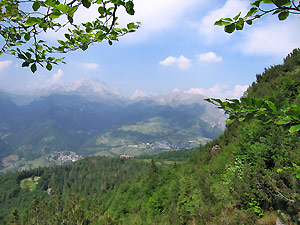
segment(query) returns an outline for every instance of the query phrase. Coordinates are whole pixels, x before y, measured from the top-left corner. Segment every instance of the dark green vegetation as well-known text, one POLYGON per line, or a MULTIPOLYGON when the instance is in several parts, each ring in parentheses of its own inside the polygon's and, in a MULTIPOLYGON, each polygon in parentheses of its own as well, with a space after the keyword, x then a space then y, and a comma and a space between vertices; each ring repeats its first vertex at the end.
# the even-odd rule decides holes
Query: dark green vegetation
MULTIPOLYGON (((289 126, 269 123, 254 119, 247 121, 236 121, 228 125, 224 133, 218 138, 196 150, 192 150, 164 153, 154 156, 155 160, 149 160, 147 156, 128 160, 112 158, 94 157, 81 160, 73 164, 46 169, 42 168, 1 176, 1 208, 2 222, 23 224, 148 224, 275 224, 279 220, 286 224, 300 224, 300 141, 298 132, 289 133, 289 126), (21 188, 19 183, 22 179, 40 177, 34 190, 21 188), (180 159, 193 152, 191 157, 184 162, 180 159), (47 188, 51 188, 51 195, 47 195, 47 188)), ((284 64, 270 67, 262 75, 257 75, 257 79, 247 91, 244 96, 264 98, 273 102, 277 105, 284 101, 293 104, 299 105, 300 69, 300 51, 296 50, 284 60, 284 64)))
MULTIPOLYGON (((76 160, 81 156, 101 155, 106 156, 118 156, 125 153, 134 156, 144 154, 152 154, 164 151, 192 148, 215 138, 223 131, 225 118, 222 112, 204 101, 202 96, 176 93, 164 96, 163 99, 147 99, 133 100, 116 97, 110 99, 90 100, 86 96, 67 93, 68 94, 54 94, 38 98, 24 105, 17 105, 8 97, 4 94, 0 95, 0 172, 4 173, 10 171, 34 168, 41 166, 50 166, 76 160), (176 105, 172 104, 173 99, 179 100, 183 98, 182 102, 178 101, 176 105)), ((83 86, 85 90, 90 87, 83 86)))

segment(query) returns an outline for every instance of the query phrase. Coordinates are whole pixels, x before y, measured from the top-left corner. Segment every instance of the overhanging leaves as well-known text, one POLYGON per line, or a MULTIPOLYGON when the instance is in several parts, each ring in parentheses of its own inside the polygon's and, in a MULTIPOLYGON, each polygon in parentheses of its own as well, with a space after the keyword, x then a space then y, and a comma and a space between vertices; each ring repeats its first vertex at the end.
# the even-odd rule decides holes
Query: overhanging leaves
POLYGON ((63 58, 57 58, 52 56, 52 54, 59 53, 66 53, 70 51, 75 51, 79 49, 85 50, 91 45, 96 42, 107 40, 110 45, 120 37, 125 35, 130 32, 134 32, 141 25, 138 23, 130 23, 125 27, 118 27, 118 22, 117 11, 118 7, 123 7, 129 15, 134 15, 134 3, 130 0, 108 0, 104 1, 100 0, 95 1, 89 0, 69 0, 65 1, 45 0, 24 0, 19 2, 8 0, 2 0, 0 3, 1 12, 6 11, 0 15, 0 21, 1 27, 0 34, 5 42, 1 44, 0 55, 4 53, 13 55, 22 60, 22 67, 30 67, 32 72, 36 72, 38 66, 46 67, 47 70, 51 70, 53 65, 63 62, 63 58), (98 8, 99 16, 92 21, 80 24, 74 24, 74 17, 79 7, 90 8, 93 4, 98 8), (40 34, 52 30, 57 31, 68 25, 69 29, 64 35, 67 40, 58 40, 57 46, 50 45, 41 38, 40 34), (23 6, 30 3, 31 7, 25 7, 23 6), (67 21, 64 23, 59 21, 67 21))

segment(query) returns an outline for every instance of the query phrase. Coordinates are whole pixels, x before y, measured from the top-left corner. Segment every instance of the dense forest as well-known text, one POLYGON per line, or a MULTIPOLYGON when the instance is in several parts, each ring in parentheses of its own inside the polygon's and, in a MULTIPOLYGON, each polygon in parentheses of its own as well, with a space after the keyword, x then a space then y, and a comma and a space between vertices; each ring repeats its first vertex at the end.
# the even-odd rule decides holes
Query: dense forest
MULTIPOLYGON (((253 119, 247 122, 236 121, 228 125, 224 133, 211 142, 197 149, 158 154, 151 158, 147 156, 134 158, 128 160, 124 159, 100 157, 90 157, 71 164, 52 168, 41 168, 0 176, 0 223, 13 224, 274 224, 279 221, 285 224, 300 224, 300 145, 299 132, 290 133, 287 125, 280 125, 253 119)), ((283 103, 300 105, 300 50, 296 49, 286 57, 283 64, 270 67, 262 74, 258 74, 256 80, 244 95, 248 97, 264 98, 273 102, 278 106, 283 103)))

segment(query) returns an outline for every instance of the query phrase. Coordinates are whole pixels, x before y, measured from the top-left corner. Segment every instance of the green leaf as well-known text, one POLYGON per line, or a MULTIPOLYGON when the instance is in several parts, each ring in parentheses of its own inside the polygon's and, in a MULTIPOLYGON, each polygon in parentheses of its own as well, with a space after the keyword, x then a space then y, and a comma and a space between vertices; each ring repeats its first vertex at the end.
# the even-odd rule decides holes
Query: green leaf
POLYGON ((275 124, 281 125, 285 125, 290 123, 291 121, 289 119, 285 118, 283 119, 281 119, 275 120, 275 124))
POLYGON ((91 6, 91 2, 88 0, 82 0, 82 3, 84 7, 89 8, 91 6))
POLYGON ((47 63, 46 67, 48 71, 51 71, 52 69, 52 65, 49 63, 47 63))
POLYGON ((29 59, 31 59, 32 56, 31 55, 29 52, 25 52, 26 57, 29 59))
POLYGON ((275 0, 271 1, 278 7, 281 7, 285 5, 290 3, 290 0, 275 0))
POLYGON ((22 67, 28 67, 30 63, 26 61, 27 62, 23 62, 22 64, 22 67))
POLYGON ((289 132, 293 133, 299 131, 300 129, 300 124, 296 125, 294 125, 290 127, 289 132))
POLYGON ((136 27, 134 23, 133 22, 128 24, 127 23, 127 27, 130 31, 130 29, 134 29, 136 27))
POLYGON ((73 16, 74 12, 77 10, 78 6, 79 5, 74 5, 76 6, 69 7, 68 14, 73 16))
POLYGON ((126 12, 131 15, 134 15, 135 13, 134 9, 134 5, 132 1, 128 1, 129 2, 126 2, 125 6, 126 8, 126 12))
POLYGON ((58 4, 60 5, 56 5, 55 8, 63 12, 63 13, 67 13, 69 10, 69 6, 62 4, 58 4))
POLYGON ((238 120, 241 122, 245 120, 245 117, 240 117, 238 120))
POLYGON ((226 120, 227 124, 231 124, 232 123, 236 120, 234 119, 229 119, 229 118, 226 120))
POLYGON ((33 74, 34 73, 35 73, 37 69, 37 68, 36 64, 32 64, 30 68, 33 74))
POLYGON ((27 59, 25 55, 21 53, 20 52, 17 56, 17 58, 19 58, 25 60, 27 59))
POLYGON ((252 23, 252 20, 246 20, 246 22, 248 25, 252 25, 253 21, 252 23))
POLYGON ((239 30, 243 30, 244 26, 244 21, 238 21, 236 24, 236 29, 239 30))
POLYGON ((288 11, 284 11, 278 14, 278 16, 279 20, 283 21, 283 20, 287 19, 288 15, 289 17, 289 12, 288 11))
POLYGON ((124 2, 121 0, 111 0, 111 2, 117 5, 124 5, 124 2))
POLYGON ((267 100, 265 101, 266 103, 273 112, 273 113, 277 114, 277 109, 274 103, 270 101, 267 100))
POLYGON ((59 9, 54 9, 50 15, 50 17, 49 15, 50 19, 54 19, 58 18, 62 15, 61 11, 57 10, 59 9))
POLYGON ((30 40, 30 33, 25 33, 24 38, 27 42, 28 41, 30 40))
POLYGON ((39 51, 40 51, 44 48, 40 45, 36 45, 36 49, 39 51))
POLYGON ((240 17, 241 13, 241 12, 234 17, 232 18, 235 20, 236 20, 240 17))
POLYGON ((229 25, 226 25, 224 29, 225 31, 225 32, 229 33, 233 33, 235 30, 235 24, 233 23, 229 25))
POLYGON ((260 11, 255 7, 252 7, 248 12, 246 15, 246 17, 248 17, 253 16, 256 12, 260 11))
POLYGON ((223 18, 224 21, 234 22, 233 21, 231 18, 227 17, 228 18, 223 18))
POLYGON ((223 21, 224 20, 219 20, 215 22, 214 25, 222 26, 224 24, 223 21))
POLYGON ((38 19, 35 17, 29 17, 25 23, 26 25, 31 26, 32 26, 38 23, 38 19))
POLYGON ((35 12, 36 11, 40 8, 40 3, 37 1, 35 1, 32 6, 32 8, 35 12))
POLYGON ((88 26, 87 28, 86 26, 86 32, 89 33, 90 33, 94 30, 92 28, 88 26))
POLYGON ((72 24, 74 22, 73 17, 73 16, 68 15, 67 17, 68 21, 72 24))
POLYGON ((273 2, 273 0, 263 0, 264 3, 268 4, 272 4, 273 2))
POLYGON ((81 48, 84 52, 88 47, 88 46, 89 45, 85 44, 81 46, 81 48))
POLYGON ((258 0, 252 3, 251 4, 251 5, 255 5, 255 6, 259 7, 259 6, 262 1, 263 0, 258 0))
POLYGON ((106 12, 106 9, 104 7, 100 6, 98 9, 98 12, 102 15, 100 16, 104 16, 106 12))

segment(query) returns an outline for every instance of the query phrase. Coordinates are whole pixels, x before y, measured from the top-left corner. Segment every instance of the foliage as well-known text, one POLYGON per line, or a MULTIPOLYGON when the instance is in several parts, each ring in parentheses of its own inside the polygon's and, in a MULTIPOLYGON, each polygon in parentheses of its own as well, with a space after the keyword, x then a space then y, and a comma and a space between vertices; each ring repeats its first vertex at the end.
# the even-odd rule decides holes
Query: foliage
POLYGON ((262 17, 263 16, 268 14, 277 15, 279 20, 282 21, 288 18, 290 14, 294 14, 299 15, 300 13, 300 1, 290 0, 256 0, 251 2, 251 6, 252 6, 245 16, 241 16, 241 12, 232 18, 222 18, 214 23, 215 25, 224 26, 224 30, 228 33, 232 33, 236 30, 243 30, 245 24, 252 25, 253 21, 262 17))
POLYGON ((117 12, 118 8, 123 7, 129 15, 134 15, 134 3, 130 0, 72 0, 63 2, 56 0, 24 0, 20 1, 14 0, 4 0, 0 2, 0 34, 2 38, 0 54, 7 53, 13 55, 23 61, 22 67, 29 67, 33 73, 37 70, 37 66, 45 66, 48 70, 52 70, 52 65, 63 61, 63 58, 57 58, 55 53, 65 53, 81 49, 85 51, 91 44, 105 40, 111 45, 113 41, 117 41, 119 37, 134 31, 139 27, 139 23, 129 23, 126 27, 120 28, 117 21, 117 12), (80 23, 76 23, 76 16, 82 8, 90 8, 97 7, 99 15, 92 21, 80 23), (56 32, 64 28, 68 28, 68 31, 64 32, 64 40, 58 40, 58 45, 54 46, 50 45, 42 38, 42 34, 52 31, 56 32))
POLYGON ((261 75, 257 75, 257 83, 261 83, 261 87, 257 90, 257 84, 255 83, 247 90, 248 95, 241 98, 240 100, 236 99, 227 99, 223 101, 219 99, 210 98, 205 100, 214 104, 225 111, 225 113, 229 114, 228 123, 233 123, 236 119, 241 122, 244 121, 248 121, 251 119, 257 119, 267 123, 265 124, 272 122, 278 125, 282 125, 289 127, 289 131, 292 133, 296 132, 300 130, 300 105, 298 99, 300 99, 300 85, 299 81, 300 75, 299 71, 300 65, 300 49, 295 49, 286 59, 284 65, 276 66, 265 72, 264 80, 261 75), (276 91, 272 90, 275 85, 280 87, 276 91), (260 98, 250 95, 255 95, 254 91, 261 96, 260 98))
POLYGON ((274 103, 268 100, 257 98, 251 98, 243 97, 239 100, 235 99, 226 99, 226 102, 219 99, 211 98, 205 100, 214 104, 218 106, 218 108, 223 109, 225 113, 230 115, 228 119, 227 118, 227 123, 233 123, 237 118, 240 122, 244 121, 248 121, 255 118, 263 121, 266 123, 274 122, 275 124, 282 125, 290 125, 289 131, 292 133, 300 130, 300 107, 294 104, 289 106, 285 101, 285 106, 278 109, 274 103))

